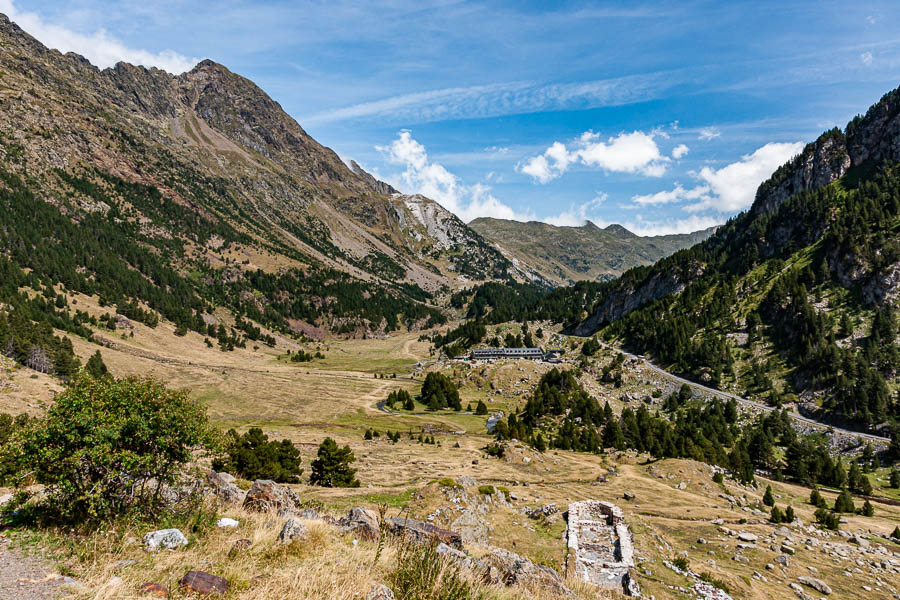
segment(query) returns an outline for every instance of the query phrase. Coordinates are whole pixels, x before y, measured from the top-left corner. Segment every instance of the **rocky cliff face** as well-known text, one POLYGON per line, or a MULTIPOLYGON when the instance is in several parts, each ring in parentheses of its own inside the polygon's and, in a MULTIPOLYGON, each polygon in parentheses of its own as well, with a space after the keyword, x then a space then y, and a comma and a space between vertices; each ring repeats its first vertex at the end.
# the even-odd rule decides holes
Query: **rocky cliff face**
MULTIPOLYGON (((776 216, 788 200, 800 193, 824 187, 850 174, 853 169, 862 172, 870 166, 885 160, 900 161, 900 88, 887 94, 863 116, 859 116, 849 123, 844 131, 836 128, 824 133, 797 156, 781 167, 758 188, 755 201, 748 214, 740 219, 739 231, 719 232, 710 241, 718 245, 730 244, 738 255, 743 244, 760 258, 767 258, 789 248, 799 249, 815 243, 828 231, 829 222, 809 223, 802 220, 802 210, 793 218, 776 216), (775 219, 766 239, 757 239, 753 226, 755 219, 775 219)), ((623 277, 625 283, 611 287, 599 301, 588 318, 572 328, 573 333, 588 335, 636 310, 670 294, 678 294, 704 273, 705 266, 698 264, 679 274, 667 270, 671 266, 665 260, 643 277, 623 277)), ((844 287, 858 286, 866 305, 896 303, 900 297, 900 263, 889 264, 875 272, 860 256, 832 254, 826 257, 832 273, 844 287)))
MULTIPOLYGON (((424 227, 415 240, 399 228, 391 206, 394 189, 354 165, 347 166, 334 151, 318 143, 268 95, 251 81, 208 59, 177 77, 163 71, 123 63, 101 71, 80 56, 49 50, 0 14, 0 128, 7 137, 0 153, 4 168, 34 176, 51 202, 54 192, 40 175, 59 169, 72 172, 94 169, 134 182, 157 187, 164 197, 230 223, 256 237, 256 246, 271 254, 290 247, 291 258, 271 256, 257 262, 264 265, 325 264, 364 279, 378 279, 387 273, 406 273, 402 278, 431 290, 454 285, 458 274, 441 270, 449 250, 442 239, 481 239, 457 219, 442 220, 452 231, 424 227), (15 161, 6 153, 15 148, 15 161)), ((468 278, 485 279, 505 270, 509 263, 492 248, 476 244, 470 249, 482 271, 470 270, 468 278)))

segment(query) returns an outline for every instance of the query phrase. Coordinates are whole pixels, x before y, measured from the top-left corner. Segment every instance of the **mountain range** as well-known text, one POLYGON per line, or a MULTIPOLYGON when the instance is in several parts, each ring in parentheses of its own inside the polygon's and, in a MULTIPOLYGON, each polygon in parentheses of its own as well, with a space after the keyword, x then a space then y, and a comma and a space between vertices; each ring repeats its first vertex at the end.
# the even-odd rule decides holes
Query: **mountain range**
POLYGON ((602 229, 590 221, 581 226, 556 226, 536 221, 524 222, 484 217, 471 221, 468 226, 497 247, 520 271, 532 274, 533 279, 555 285, 570 285, 578 281, 604 281, 613 279, 633 267, 651 264, 679 250, 690 247, 708 238, 716 229, 712 228, 692 233, 643 237, 635 234, 620 225, 610 225, 602 229))

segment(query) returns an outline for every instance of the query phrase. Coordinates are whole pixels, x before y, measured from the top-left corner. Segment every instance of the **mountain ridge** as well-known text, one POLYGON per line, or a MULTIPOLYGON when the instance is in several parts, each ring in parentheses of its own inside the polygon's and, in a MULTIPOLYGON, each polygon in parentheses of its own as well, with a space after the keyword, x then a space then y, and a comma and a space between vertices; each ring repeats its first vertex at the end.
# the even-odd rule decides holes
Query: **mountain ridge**
POLYGON ((716 228, 691 233, 656 236, 639 236, 621 225, 613 224, 601 228, 589 220, 579 226, 559 226, 537 221, 524 222, 483 217, 470 221, 469 226, 502 251, 521 272, 529 274, 532 279, 556 285, 567 285, 580 281, 605 281, 615 278, 632 267, 651 264, 678 250, 691 246, 709 237, 716 228))

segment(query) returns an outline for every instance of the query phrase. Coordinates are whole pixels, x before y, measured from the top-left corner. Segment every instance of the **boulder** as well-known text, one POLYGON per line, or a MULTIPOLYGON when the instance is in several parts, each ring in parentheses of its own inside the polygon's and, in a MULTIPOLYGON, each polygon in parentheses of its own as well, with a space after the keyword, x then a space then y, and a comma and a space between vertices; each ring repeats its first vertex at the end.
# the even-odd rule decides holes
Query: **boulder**
POLYGON ((754 534, 747 532, 738 532, 738 539, 744 542, 755 542, 758 540, 758 536, 754 534))
POLYGON ((219 594, 223 595, 227 593, 228 585, 226 578, 213 575, 200 571, 188 571, 180 581, 180 586, 187 591, 206 596, 213 594, 219 594))
POLYGON ((291 489, 269 480, 256 480, 246 494, 243 504, 244 509, 263 512, 268 511, 298 511, 302 509, 302 503, 298 495, 291 489))
POLYGON ((366 596, 366 600, 394 600, 395 596, 392 590, 383 584, 377 583, 373 583, 370 591, 366 596))
POLYGON ((863 548, 867 548, 871 545, 868 539, 863 538, 858 534, 856 534, 849 540, 853 543, 863 548))
POLYGON ((782 565, 784 567, 788 567, 790 564, 790 557, 784 554, 782 554, 777 556, 773 559, 775 563, 782 565))
POLYGON ((490 552, 483 560, 487 566, 495 568, 499 575, 500 581, 507 585, 523 585, 528 587, 533 586, 548 588, 558 594, 570 597, 575 597, 572 591, 567 588, 559 574, 549 566, 537 565, 528 559, 502 548, 491 547, 490 552))
POLYGON ((452 530, 458 532, 463 542, 468 544, 485 545, 488 541, 488 529, 486 523, 474 512, 470 510, 464 510, 451 524, 452 530))
POLYGON ((308 533, 307 527, 297 518, 290 518, 285 523, 279 535, 279 542, 282 544, 288 544, 298 540, 304 539, 308 533))
POLYGON ((348 515, 338 521, 338 525, 343 531, 354 534, 364 540, 373 541, 379 539, 380 535, 380 520, 378 514, 373 510, 362 507, 358 507, 351 509, 348 515))
POLYGON ((188 544, 188 541, 181 531, 177 529, 165 529, 151 532, 146 534, 143 538, 143 544, 146 550, 153 552, 162 549, 174 549, 188 544))
POLYGON ((434 539, 451 547, 461 549, 462 547, 462 539, 459 533, 434 526, 434 525, 403 517, 391 517, 388 522, 392 532, 397 535, 406 537, 415 541, 424 542, 430 541, 434 539))
POLYGON ((239 521, 229 518, 221 518, 216 522, 216 526, 220 528, 235 528, 239 526, 239 521))
POLYGON ((252 543, 251 540, 244 538, 246 539, 238 539, 233 543, 231 548, 228 553, 228 558, 234 558, 251 547, 252 543))
POLYGON ((166 586, 155 583, 144 583, 139 589, 139 594, 164 599, 168 598, 168 590, 166 586))
POLYGON ((627 491, 623 493, 623 498, 627 501, 632 501, 635 499, 635 495, 633 492, 627 491))
POLYGON ((819 592, 826 595, 830 595, 832 592, 831 588, 825 582, 820 579, 808 576, 798 576, 798 582, 809 587, 814 589, 819 592))

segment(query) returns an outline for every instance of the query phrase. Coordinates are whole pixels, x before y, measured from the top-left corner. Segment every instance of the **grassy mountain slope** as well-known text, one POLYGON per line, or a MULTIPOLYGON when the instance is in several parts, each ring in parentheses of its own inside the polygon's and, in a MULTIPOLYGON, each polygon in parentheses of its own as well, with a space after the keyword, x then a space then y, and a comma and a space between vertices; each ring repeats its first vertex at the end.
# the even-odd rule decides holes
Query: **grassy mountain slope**
POLYGON ((598 281, 613 279, 633 267, 651 264, 677 251, 694 245, 708 238, 714 232, 713 228, 688 234, 641 237, 618 225, 601 228, 590 222, 578 227, 560 227, 538 222, 522 222, 489 218, 477 218, 468 225, 503 252, 522 270, 535 272, 547 282, 556 285, 567 285, 581 280, 598 281))
POLYGON ((900 91, 894 90, 844 130, 829 130, 760 186, 753 207, 721 227, 709 240, 648 267, 633 269, 601 291, 588 317, 570 330, 585 336, 600 330, 608 339, 617 338, 634 350, 646 353, 680 373, 777 403, 794 401, 823 418, 871 427, 900 420, 896 307, 900 296, 900 168, 900 91))
POLYGON ((445 319, 432 302, 433 294, 463 282, 505 276, 510 263, 456 217, 427 198, 403 196, 315 141, 268 96, 248 80, 209 60, 179 76, 122 63, 100 71, 80 56, 49 50, 0 14, 0 271, 0 307, 0 338, 5 354, 33 363, 62 374, 72 371, 70 342, 53 336, 53 328, 89 337, 93 324, 67 303, 67 291, 98 295, 114 314, 154 325, 161 317, 175 323, 179 332, 190 330, 206 333, 227 348, 251 340, 273 343, 273 333, 296 335, 311 331, 359 334, 435 324, 445 319), (226 328, 212 315, 217 306, 233 313, 226 328))

